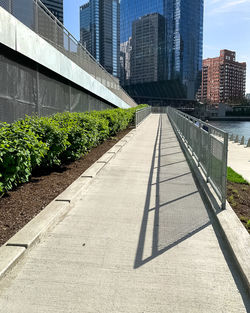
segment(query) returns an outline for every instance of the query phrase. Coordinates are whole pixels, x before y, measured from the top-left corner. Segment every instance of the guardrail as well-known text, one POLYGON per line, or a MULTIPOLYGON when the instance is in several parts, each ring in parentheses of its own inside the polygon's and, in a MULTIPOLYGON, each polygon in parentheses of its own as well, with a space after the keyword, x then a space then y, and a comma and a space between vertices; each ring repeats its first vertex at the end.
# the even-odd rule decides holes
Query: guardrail
POLYGON ((151 114, 151 106, 144 108, 140 110, 136 111, 135 120, 135 127, 137 127, 147 116, 151 114))
POLYGON ((193 157, 196 161, 198 166, 205 175, 207 182, 209 182, 220 200, 222 204, 222 209, 225 209, 226 205, 227 167, 228 137, 228 133, 227 133, 200 120, 172 108, 168 107, 168 115, 172 125, 176 131, 188 148, 193 157))
POLYGON ((79 42, 49 10, 40 0, 27 0, 23 1, 19 0, 0 0, 0 6, 2 7, 35 32, 47 41, 62 53, 100 82, 130 106, 137 106, 135 102, 120 85, 118 79, 109 73, 103 68, 80 42, 79 42))
POLYGON ((168 107, 166 106, 162 106, 156 107, 152 106, 152 113, 156 113, 158 114, 163 113, 167 113, 168 111, 168 107))

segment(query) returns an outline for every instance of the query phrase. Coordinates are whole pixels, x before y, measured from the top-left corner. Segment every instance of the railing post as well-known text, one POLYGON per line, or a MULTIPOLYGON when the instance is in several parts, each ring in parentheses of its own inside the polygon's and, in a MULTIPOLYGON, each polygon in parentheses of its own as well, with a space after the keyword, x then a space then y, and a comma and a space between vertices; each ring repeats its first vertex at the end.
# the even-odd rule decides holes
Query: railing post
POLYGON ((227 189, 227 166, 228 148, 228 133, 225 133, 224 136, 223 156, 222 158, 223 162, 222 171, 223 171, 222 180, 222 209, 225 209, 226 207, 227 189))
POLYGON ((38 13, 38 5, 37 0, 35 0, 35 31, 38 35, 39 33, 39 28, 38 13))
POLYGON ((208 162, 207 167, 207 176, 206 178, 208 183, 209 181, 209 179, 211 171, 211 128, 209 128, 208 131, 208 147, 207 162, 208 162))
POLYGON ((198 159, 198 167, 200 167, 200 162, 201 152, 202 138, 201 139, 202 135, 201 123, 199 123, 199 128, 198 143, 198 150, 197 148, 198 152, 198 157, 197 155, 198 159))

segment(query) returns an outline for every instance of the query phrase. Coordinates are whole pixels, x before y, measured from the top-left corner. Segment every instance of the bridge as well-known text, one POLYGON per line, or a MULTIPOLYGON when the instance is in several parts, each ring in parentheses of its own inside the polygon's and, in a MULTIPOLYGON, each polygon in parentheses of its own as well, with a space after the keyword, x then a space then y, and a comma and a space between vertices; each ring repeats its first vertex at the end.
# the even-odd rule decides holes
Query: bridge
POLYGON ((66 111, 79 111, 100 110, 117 107, 126 108, 137 105, 121 87, 117 78, 108 73, 49 11, 43 3, 37 0, 18 1, 14 0, 0 0, 0 63, 1 67, 0 80, 0 121, 10 122, 31 114, 46 115, 66 111))

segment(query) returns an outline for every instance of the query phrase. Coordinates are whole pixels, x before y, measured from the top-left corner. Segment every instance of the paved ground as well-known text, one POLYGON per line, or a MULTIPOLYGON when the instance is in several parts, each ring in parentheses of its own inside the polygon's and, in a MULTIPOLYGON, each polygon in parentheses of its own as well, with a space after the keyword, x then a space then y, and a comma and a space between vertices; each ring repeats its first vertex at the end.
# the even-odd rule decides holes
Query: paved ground
POLYGON ((0 284, 0 312, 7 313, 126 313, 213 313, 217 312, 232 313, 247 312, 248 300, 214 223, 202 200, 187 163, 166 116, 152 115, 137 129, 136 134, 111 163, 106 166, 94 180, 87 193, 82 195, 65 219, 49 232, 47 237, 30 252, 0 284))
POLYGON ((246 148, 246 147, 237 143, 229 142, 228 157, 228 165, 233 169, 240 174, 249 182, 250 182, 250 147, 246 148))

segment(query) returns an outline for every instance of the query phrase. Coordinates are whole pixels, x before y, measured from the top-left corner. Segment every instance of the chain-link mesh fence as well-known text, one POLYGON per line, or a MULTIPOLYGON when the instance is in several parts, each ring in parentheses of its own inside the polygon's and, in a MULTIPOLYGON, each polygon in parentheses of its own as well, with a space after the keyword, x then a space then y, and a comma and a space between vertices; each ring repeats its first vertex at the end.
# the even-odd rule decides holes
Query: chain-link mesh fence
POLYGON ((136 111, 135 122, 135 126, 137 127, 147 116, 151 114, 151 106, 144 108, 140 110, 136 111))
POLYGON ((167 107, 165 106, 155 107, 157 106, 152 106, 151 111, 152 109, 152 113, 167 113, 167 107))
POLYGON ((6 10, 10 12, 11 10, 11 5, 10 7, 11 3, 11 0, 0 0, 0 6, 1 6, 6 10))
POLYGON ((119 84, 119 80, 107 72, 93 57, 70 33, 63 25, 47 8, 40 0, 0 0, 0 6, 8 11, 23 23, 34 31, 63 53, 65 55, 104 85, 130 106, 136 106, 135 101, 123 90, 119 84))
POLYGON ((41 116, 48 115, 58 112, 70 111, 71 112, 82 112, 86 111, 110 109, 114 107, 104 102, 99 98, 95 97, 76 85, 73 85, 59 76, 36 64, 23 56, 17 55, 17 53, 10 53, 10 49, 3 46, 0 53, 0 121, 11 123, 18 119, 23 118, 27 115, 37 115, 41 116))
POLYGON ((189 148, 198 165, 206 176, 207 180, 211 185, 222 203, 222 207, 225 208, 226 200, 227 165, 228 137, 227 133, 189 115, 169 107, 168 110, 168 115, 175 129, 189 148))

